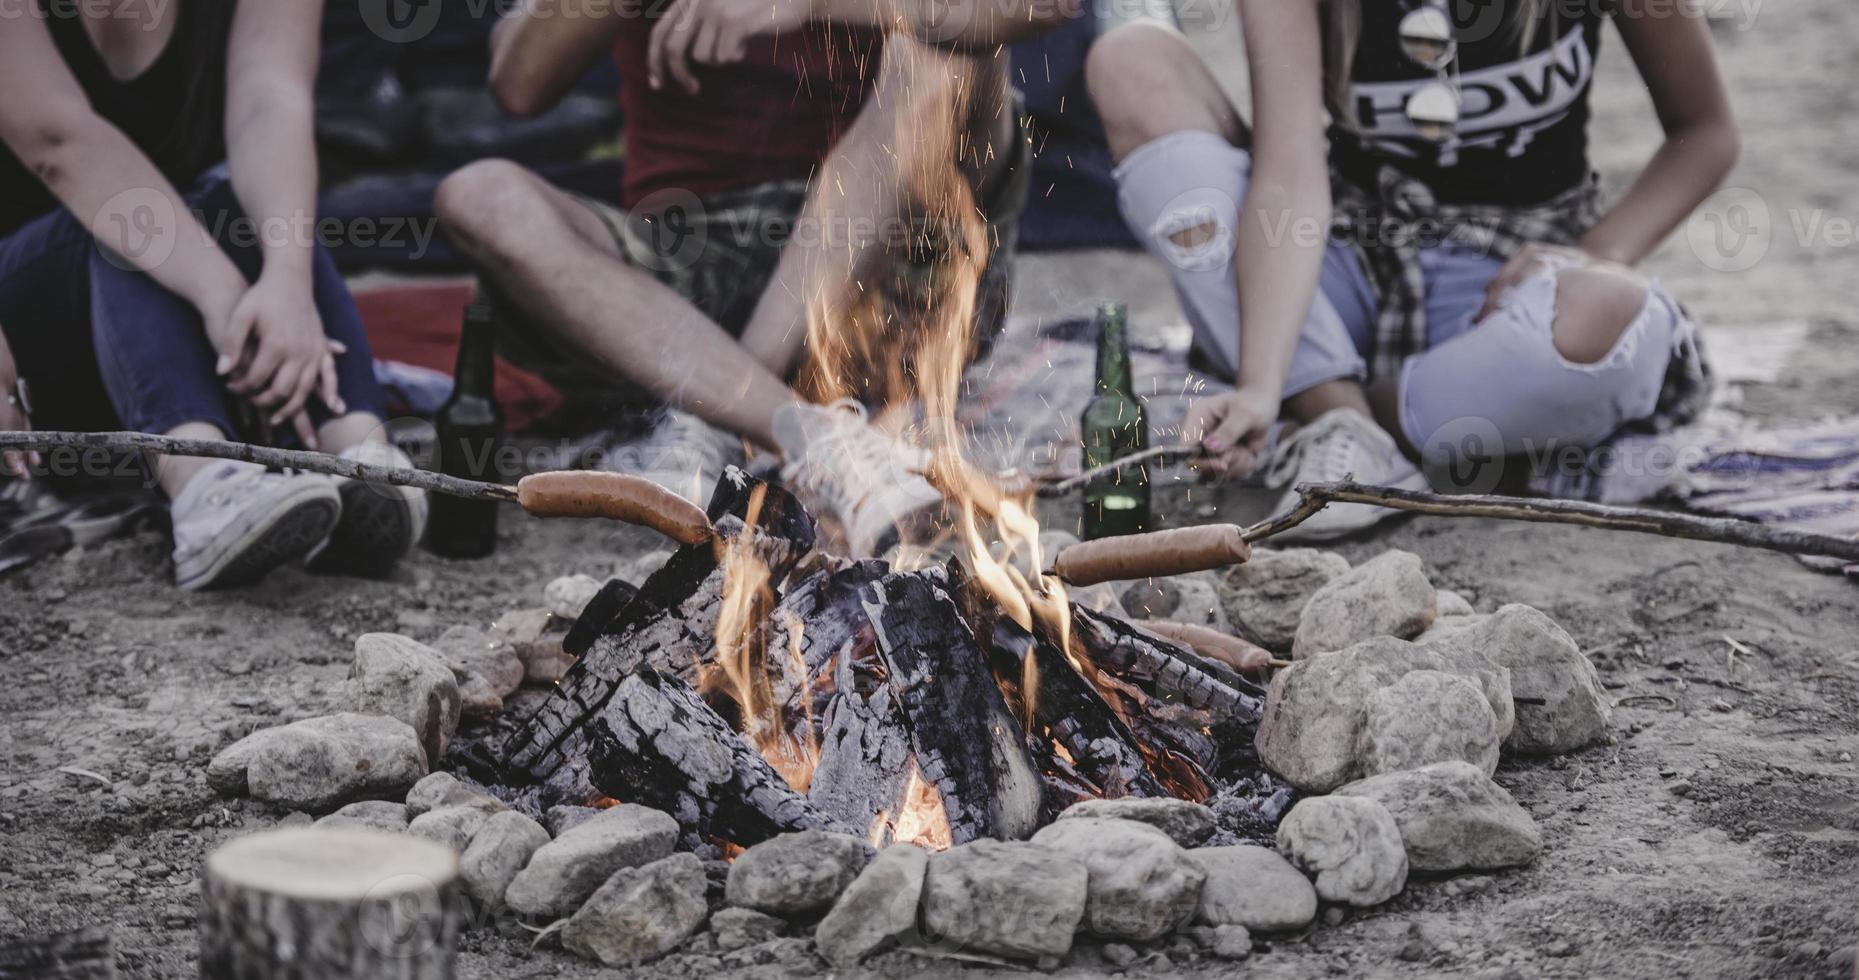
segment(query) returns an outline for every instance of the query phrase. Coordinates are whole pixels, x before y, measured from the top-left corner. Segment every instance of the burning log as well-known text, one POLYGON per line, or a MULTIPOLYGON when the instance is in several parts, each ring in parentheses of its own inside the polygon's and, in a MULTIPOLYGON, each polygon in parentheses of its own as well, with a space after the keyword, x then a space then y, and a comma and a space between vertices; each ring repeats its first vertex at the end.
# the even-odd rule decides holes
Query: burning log
POLYGON ((941 797, 954 844, 985 837, 1023 838, 1037 828, 1040 812, 1041 781, 975 637, 945 587, 949 581, 939 568, 889 575, 868 588, 865 606, 904 713, 921 775, 941 797))
POLYGON ((464 906, 456 855, 443 845, 415 837, 369 831, 306 827, 256 834, 235 840, 209 855, 200 887, 200 976, 212 980, 285 977, 312 980, 365 977, 387 980, 447 980, 453 976, 464 906))
POLYGON ((1127 622, 1074 605, 1072 618, 1073 632, 1086 658, 1099 667, 1139 686, 1148 697, 1177 700, 1193 708, 1210 710, 1222 718, 1235 716, 1254 723, 1263 713, 1265 691, 1219 663, 1205 660, 1127 622))
MULTIPOLYGON (((754 546, 776 576, 782 575, 813 546, 813 526, 803 507, 791 496, 731 468, 720 482, 709 509, 717 537, 705 543, 685 546, 643 584, 631 601, 601 627, 583 657, 562 679, 555 694, 503 748, 507 782, 543 781, 584 747, 584 726, 606 703, 623 679, 645 662, 683 676, 714 646, 714 631, 726 583, 718 549, 743 533, 755 535, 754 546), (744 523, 753 508, 757 521, 752 529, 744 523)), ((584 635, 609 607, 592 602, 575 628, 584 635)))
MULTIPOLYGON (((1011 669, 999 672, 1004 682, 1015 683, 1020 699, 1032 701, 1034 719, 1041 733, 1063 748, 1069 760, 1054 758, 1065 764, 1058 781, 1072 788, 1082 781, 1090 790, 1077 798, 1159 797, 1169 795, 1147 764, 1131 730, 1119 718, 1095 687, 1073 667, 1060 651, 1002 617, 996 617, 991 644, 997 660, 1008 660, 1011 669), (1033 660, 1030 675, 1026 662, 1033 660)), ((1041 763, 1050 783, 1053 769, 1041 763)))
POLYGON ((590 775, 595 788, 610 796, 663 810, 677 819, 687 847, 712 839, 748 846, 786 832, 815 829, 857 834, 864 831, 832 820, 790 787, 783 777, 688 685, 643 663, 619 682, 613 695, 586 724, 590 775))

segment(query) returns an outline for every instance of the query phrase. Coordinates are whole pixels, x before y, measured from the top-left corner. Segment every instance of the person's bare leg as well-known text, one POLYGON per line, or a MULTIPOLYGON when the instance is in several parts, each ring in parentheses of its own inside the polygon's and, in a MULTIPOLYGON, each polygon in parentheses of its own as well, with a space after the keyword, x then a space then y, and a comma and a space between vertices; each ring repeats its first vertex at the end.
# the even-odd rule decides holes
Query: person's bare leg
POLYGON ((1324 382, 1288 398, 1285 402, 1286 413, 1294 420, 1301 423, 1307 423, 1337 408, 1351 410, 1371 418, 1376 417, 1362 384, 1350 379, 1338 379, 1324 382))
MULTIPOLYGON (((159 456, 155 464, 158 485, 169 499, 173 500, 192 477, 215 461, 211 459, 179 456, 159 456)), ((187 422, 166 431, 163 435, 176 438, 226 441, 229 435, 213 424, 204 422, 187 422)))
POLYGON ((953 144, 960 152, 957 162, 977 202, 986 200, 995 184, 1005 178, 1015 155, 1009 142, 1015 135, 1005 51, 970 54, 953 53, 922 44, 899 34, 888 38, 878 80, 859 115, 825 160, 797 226, 811 231, 794 239, 783 251, 775 272, 743 333, 742 344, 769 370, 786 377, 794 368, 805 341, 807 303, 824 301, 849 276, 855 278, 885 251, 883 232, 912 217, 902 177, 907 165, 902 155, 914 147, 939 145, 930 138, 906 145, 897 136, 938 117, 960 89, 967 111, 953 144), (879 240, 855 240, 846 232, 853 229, 874 229, 879 240))
POLYGON ((355 412, 328 421, 318 428, 318 440, 327 452, 338 454, 364 443, 374 443, 385 444, 389 441, 381 419, 371 413, 355 412))
POLYGON ((1087 54, 1085 68, 1087 88, 1102 120, 1113 159, 1120 161, 1145 143, 1183 130, 1201 130, 1219 135, 1233 145, 1244 147, 1249 141, 1247 130, 1226 94, 1180 32, 1167 24, 1141 21, 1118 26, 1096 40, 1087 54))
POLYGON ((800 399, 788 386, 721 328, 683 298, 645 272, 620 261, 600 220, 570 197, 521 167, 502 160, 475 163, 447 178, 438 192, 437 210, 455 244, 531 318, 612 373, 642 386, 652 395, 769 449, 776 448, 772 421, 778 409, 800 399))

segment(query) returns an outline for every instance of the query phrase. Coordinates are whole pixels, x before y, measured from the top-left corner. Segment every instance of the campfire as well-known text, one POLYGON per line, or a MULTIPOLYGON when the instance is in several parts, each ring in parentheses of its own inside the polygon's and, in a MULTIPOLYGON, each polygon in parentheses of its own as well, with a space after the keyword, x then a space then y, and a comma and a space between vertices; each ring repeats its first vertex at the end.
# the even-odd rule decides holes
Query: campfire
POLYGON ((719 485, 709 512, 718 532, 714 541, 682 548, 637 588, 612 581, 588 606, 563 645, 579 659, 534 717, 504 723, 459 753, 465 768, 484 782, 523 794, 531 809, 609 799, 645 804, 676 816, 687 848, 730 851, 787 832, 811 829, 861 835, 877 845, 903 841, 938 848, 985 838, 1023 839, 1070 805, 1086 799, 1170 796, 1197 802, 1237 787, 1255 804, 1258 835, 1268 836, 1291 796, 1288 787, 1260 768, 1250 751, 1265 692, 1227 667, 1114 616, 1066 602, 1055 578, 1040 592, 1010 556, 972 568, 962 559, 912 570, 822 553, 808 513, 786 492, 732 470, 719 485))

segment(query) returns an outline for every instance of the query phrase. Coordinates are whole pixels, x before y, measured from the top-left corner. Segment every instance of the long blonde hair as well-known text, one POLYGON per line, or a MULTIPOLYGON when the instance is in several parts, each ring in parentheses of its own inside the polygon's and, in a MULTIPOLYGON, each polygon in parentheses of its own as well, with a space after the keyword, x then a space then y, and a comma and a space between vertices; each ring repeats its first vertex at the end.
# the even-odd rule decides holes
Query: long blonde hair
MULTIPOLYGON (((1347 110, 1354 57, 1361 39, 1362 20, 1361 7, 1363 0, 1325 0, 1326 24, 1324 39, 1325 91, 1332 117, 1345 125, 1349 125, 1350 115, 1347 110)), ((1537 23, 1547 0, 1517 0, 1518 14, 1511 27, 1518 39, 1520 52, 1527 52, 1534 41, 1537 23)))

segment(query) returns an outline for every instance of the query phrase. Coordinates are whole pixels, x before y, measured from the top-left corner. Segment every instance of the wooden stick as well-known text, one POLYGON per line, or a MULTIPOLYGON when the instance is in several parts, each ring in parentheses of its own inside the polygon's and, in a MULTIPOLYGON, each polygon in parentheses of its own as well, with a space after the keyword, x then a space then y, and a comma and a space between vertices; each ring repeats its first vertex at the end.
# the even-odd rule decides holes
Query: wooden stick
POLYGON ((1162 465, 1192 458, 1200 454, 1199 446, 1183 444, 1157 447, 1142 451, 1085 471, 1075 476, 1042 486, 1037 491, 1037 496, 1045 499, 1063 496, 1083 487, 1093 480, 1115 473, 1123 469, 1148 464, 1162 465))
POLYGON ((1293 528, 1332 503, 1356 503, 1449 517, 1481 517, 1539 523, 1563 524, 1715 542, 1799 555, 1825 556, 1859 563, 1859 539, 1797 531, 1740 520, 1699 516, 1679 512, 1614 506, 1575 501, 1484 495, 1448 495, 1361 484, 1347 480, 1334 483, 1298 485, 1299 505, 1287 513, 1247 528, 1243 536, 1251 544, 1293 528))
POLYGON ((517 502, 517 488, 492 483, 466 480, 415 468, 383 467, 316 452, 270 448, 226 441, 178 438, 135 432, 46 432, 0 432, 0 450, 46 451, 57 448, 69 448, 151 452, 155 454, 215 458, 291 468, 372 483, 399 485, 465 498, 517 502))

